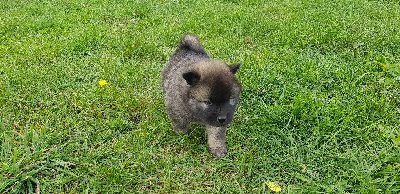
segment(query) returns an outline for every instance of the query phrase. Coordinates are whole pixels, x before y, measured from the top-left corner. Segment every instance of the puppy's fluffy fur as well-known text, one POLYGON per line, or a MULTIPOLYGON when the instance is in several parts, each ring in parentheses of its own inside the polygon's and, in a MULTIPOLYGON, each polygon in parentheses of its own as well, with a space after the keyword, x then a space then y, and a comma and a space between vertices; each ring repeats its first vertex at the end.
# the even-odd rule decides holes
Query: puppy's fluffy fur
POLYGON ((188 134, 190 131, 188 127, 190 122, 196 122, 204 124, 206 127, 208 146, 210 153, 217 157, 224 157, 227 152, 226 143, 226 125, 232 122, 234 112, 238 102, 241 90, 241 87, 234 75, 241 65, 238 63, 227 65, 224 61, 211 59, 200 43, 198 39, 195 35, 187 34, 182 37, 179 46, 171 57, 162 72, 162 85, 165 96, 165 104, 168 115, 171 120, 173 129, 177 132, 188 134))

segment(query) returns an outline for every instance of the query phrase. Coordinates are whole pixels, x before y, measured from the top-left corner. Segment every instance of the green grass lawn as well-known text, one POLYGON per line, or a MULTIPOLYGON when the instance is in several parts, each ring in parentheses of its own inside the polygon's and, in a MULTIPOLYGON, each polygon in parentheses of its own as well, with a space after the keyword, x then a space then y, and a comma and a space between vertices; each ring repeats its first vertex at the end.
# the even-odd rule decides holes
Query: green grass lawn
POLYGON ((256 0, 209 0, 199 1, 133 0, 0 0, 0 193, 48 192, 61 193, 124 193, 141 192, 145 193, 204 192, 239 193, 273 193, 266 184, 269 180, 280 186, 283 193, 399 193, 400 186, 400 2, 395 0, 270 1, 256 0), (208 153, 204 126, 194 125, 191 135, 176 136, 171 128, 163 103, 160 72, 177 45, 183 33, 196 33, 211 56, 231 63, 243 62, 237 76, 242 85, 242 96, 233 122, 227 131, 228 155, 218 160, 208 153), (100 86, 98 82, 104 78, 108 85, 100 86))

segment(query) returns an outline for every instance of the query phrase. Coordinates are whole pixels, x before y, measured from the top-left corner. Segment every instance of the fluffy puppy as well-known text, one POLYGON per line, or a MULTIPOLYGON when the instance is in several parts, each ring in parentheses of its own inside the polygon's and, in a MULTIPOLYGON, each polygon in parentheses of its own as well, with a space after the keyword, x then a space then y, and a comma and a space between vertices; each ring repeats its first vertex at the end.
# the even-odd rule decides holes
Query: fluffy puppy
POLYGON ((191 34, 186 34, 181 38, 179 46, 169 60, 162 72, 162 87, 165 94, 165 104, 168 115, 171 120, 173 129, 177 132, 188 134, 190 131, 188 127, 190 122, 203 123, 206 127, 208 146, 210 153, 216 157, 223 157, 227 154, 226 139, 226 126, 232 122, 234 112, 238 102, 241 90, 241 86, 234 75, 240 67, 239 62, 229 65, 223 61, 219 60, 211 59, 196 36, 191 34))

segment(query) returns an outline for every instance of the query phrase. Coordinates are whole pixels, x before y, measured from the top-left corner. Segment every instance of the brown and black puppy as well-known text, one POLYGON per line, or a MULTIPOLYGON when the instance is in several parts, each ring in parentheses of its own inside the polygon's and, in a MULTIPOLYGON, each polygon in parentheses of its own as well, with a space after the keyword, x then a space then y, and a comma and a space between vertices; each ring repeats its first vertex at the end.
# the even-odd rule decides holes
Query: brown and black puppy
POLYGON ((188 134, 190 131, 188 127, 190 122, 196 122, 205 124, 207 134, 209 151, 216 157, 224 157, 227 152, 226 143, 226 125, 232 122, 234 112, 238 102, 241 90, 241 86, 234 75, 239 68, 239 63, 228 65, 224 61, 211 59, 200 43, 198 39, 195 35, 187 34, 182 37, 179 46, 175 52, 170 58, 162 72, 162 85, 165 96, 165 104, 168 115, 171 120, 173 129, 177 132, 188 134))

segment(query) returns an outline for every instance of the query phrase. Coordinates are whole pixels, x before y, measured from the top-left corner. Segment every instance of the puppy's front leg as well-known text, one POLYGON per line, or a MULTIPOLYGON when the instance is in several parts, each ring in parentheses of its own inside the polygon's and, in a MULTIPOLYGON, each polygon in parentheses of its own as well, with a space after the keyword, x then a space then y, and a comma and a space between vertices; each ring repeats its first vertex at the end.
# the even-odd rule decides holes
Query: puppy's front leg
POLYGON ((225 156, 227 152, 227 148, 225 143, 226 141, 226 127, 224 126, 220 127, 216 127, 207 125, 206 128, 208 147, 209 150, 211 154, 212 154, 216 157, 223 157, 225 156))

